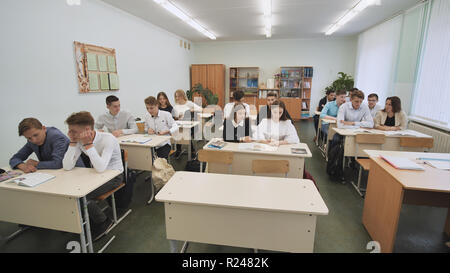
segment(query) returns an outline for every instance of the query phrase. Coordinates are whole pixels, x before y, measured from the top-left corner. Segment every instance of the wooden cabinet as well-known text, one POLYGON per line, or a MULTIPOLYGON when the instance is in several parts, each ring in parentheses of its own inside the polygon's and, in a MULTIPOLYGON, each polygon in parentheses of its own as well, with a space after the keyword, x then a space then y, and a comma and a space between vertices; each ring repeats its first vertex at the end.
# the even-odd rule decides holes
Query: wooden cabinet
POLYGON ((200 83, 203 87, 211 90, 213 94, 217 95, 219 99, 218 105, 223 108, 225 99, 225 65, 221 64, 196 64, 191 66, 191 88, 193 88, 196 84, 200 83))

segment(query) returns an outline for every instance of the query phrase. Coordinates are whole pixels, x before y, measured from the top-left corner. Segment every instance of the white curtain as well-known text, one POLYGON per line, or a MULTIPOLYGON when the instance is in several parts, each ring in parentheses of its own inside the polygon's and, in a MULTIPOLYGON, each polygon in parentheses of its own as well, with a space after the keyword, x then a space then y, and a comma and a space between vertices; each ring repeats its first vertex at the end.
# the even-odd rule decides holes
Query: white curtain
POLYGON ((355 83, 355 87, 365 92, 366 100, 369 93, 376 93, 379 97, 379 104, 384 105, 385 98, 392 94, 393 82, 395 78, 395 70, 397 59, 402 22, 402 14, 392 19, 370 29, 360 34, 358 38, 358 45, 356 62, 355 83))
POLYGON ((434 0, 432 3, 430 18, 425 38, 421 61, 419 68, 412 112, 413 115, 439 124, 444 126, 450 129, 450 0, 434 0))

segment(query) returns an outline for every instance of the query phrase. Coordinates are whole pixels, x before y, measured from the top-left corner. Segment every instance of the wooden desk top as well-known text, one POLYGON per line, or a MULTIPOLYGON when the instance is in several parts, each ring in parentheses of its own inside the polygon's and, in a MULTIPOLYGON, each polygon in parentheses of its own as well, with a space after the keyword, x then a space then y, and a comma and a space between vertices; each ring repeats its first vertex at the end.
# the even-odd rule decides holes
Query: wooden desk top
POLYGON ((38 170, 38 172, 50 174, 55 176, 55 178, 34 187, 29 187, 19 186, 15 183, 11 182, 14 178, 1 182, 0 183, 0 189, 9 189, 27 192, 38 192, 44 194, 61 196, 79 198, 85 196, 112 179, 122 173, 117 170, 106 170, 105 172, 101 173, 96 172, 93 168, 74 168, 73 170, 67 171, 63 169, 53 170, 38 170))
POLYGON ((201 123, 198 121, 183 121, 177 120, 176 122, 179 127, 185 129, 190 129, 194 127, 199 125, 201 123))
POLYGON ((130 146, 147 147, 152 148, 150 147, 155 147, 171 139, 171 136, 148 135, 141 134, 134 134, 130 135, 125 135, 118 138, 120 146, 130 146), (149 137, 152 139, 146 143, 140 144, 141 143, 123 142, 123 141, 134 138, 136 138, 137 137, 149 137))
POLYGON ((324 118, 322 118, 322 121, 330 124, 336 124, 336 120, 324 118))
POLYGON ((303 143, 296 144, 280 145, 276 151, 261 151, 245 150, 239 149, 239 143, 230 142, 226 142, 226 145, 222 149, 218 150, 219 149, 209 148, 208 145, 214 140, 210 140, 202 149, 208 150, 227 151, 231 151, 237 153, 246 153, 257 154, 274 155, 290 157, 312 157, 312 154, 307 144, 303 143), (307 150, 307 154, 291 154, 291 148, 303 148, 307 150))
POLYGON ((328 209, 312 181, 303 179, 250 176, 205 173, 187 172, 176 172, 175 174, 156 196, 156 201, 212 206, 284 212, 307 214, 324 215, 328 215, 328 209))
POLYGON ((388 151, 368 150, 363 150, 368 154, 370 158, 394 177, 398 181, 402 184, 405 189, 441 192, 446 192, 450 193, 450 171, 440 170, 428 165, 423 165, 418 161, 414 160, 421 157, 424 158, 437 158, 450 159, 450 153, 431 153, 409 152, 388 151), (425 171, 401 170, 396 169, 380 157, 380 155, 386 155, 410 158, 418 163, 425 168, 425 171))
MULTIPOLYGON (((367 130, 371 131, 369 132, 357 132, 358 129, 351 129, 337 128, 337 127, 332 129, 338 134, 344 136, 354 136, 357 134, 383 134, 387 136, 385 137, 413 137, 415 136, 407 135, 403 135, 405 136, 399 135, 387 135, 385 131, 374 129, 364 129, 367 130)), ((413 130, 409 130, 407 131, 412 131, 416 133, 418 137, 431 138, 433 137, 413 130)))

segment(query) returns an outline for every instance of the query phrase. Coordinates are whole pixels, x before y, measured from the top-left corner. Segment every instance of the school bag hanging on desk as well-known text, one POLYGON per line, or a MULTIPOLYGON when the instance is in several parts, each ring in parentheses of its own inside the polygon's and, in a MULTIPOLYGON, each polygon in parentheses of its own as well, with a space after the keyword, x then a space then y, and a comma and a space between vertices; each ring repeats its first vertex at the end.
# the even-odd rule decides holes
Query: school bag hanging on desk
POLYGON ((343 181, 344 175, 342 168, 343 162, 344 148, 344 144, 343 137, 336 134, 333 139, 329 144, 328 153, 328 160, 327 164, 326 171, 332 180, 337 181, 343 181))

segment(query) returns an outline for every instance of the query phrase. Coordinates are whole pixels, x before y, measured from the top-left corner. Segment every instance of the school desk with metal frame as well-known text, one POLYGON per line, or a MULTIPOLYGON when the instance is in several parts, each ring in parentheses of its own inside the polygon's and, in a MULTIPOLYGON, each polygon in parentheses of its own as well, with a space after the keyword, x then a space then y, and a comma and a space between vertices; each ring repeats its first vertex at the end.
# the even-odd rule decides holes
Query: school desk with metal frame
POLYGON ((179 132, 177 135, 172 137, 172 142, 176 143, 174 144, 188 145, 188 160, 190 161, 192 157, 191 151, 192 147, 192 139, 191 132, 192 128, 199 126, 202 123, 199 121, 176 121, 178 126, 179 126, 179 132))
POLYGON ((193 242, 278 251, 295 252, 313 252, 317 215, 328 215, 328 209, 314 184, 311 180, 301 179, 283 178, 188 172, 177 172, 156 196, 157 201, 164 202, 167 239, 193 242))
MULTIPOLYGON (((146 171, 152 171, 153 162, 156 157, 156 152, 155 147, 171 139, 171 136, 148 135, 140 134, 133 134, 131 135, 125 135, 118 138, 120 147, 128 152, 128 167, 131 169, 146 171), (129 140, 144 137, 148 137, 152 139, 147 142, 143 143, 129 142, 129 140)), ((149 201, 146 203, 150 204, 154 200, 155 192, 155 188, 152 181, 150 176, 151 195, 149 201)))
POLYGON ((335 131, 330 129, 337 127, 336 126, 336 120, 324 118, 320 118, 319 121, 316 144, 318 146, 326 160, 327 162, 328 160, 328 152, 329 142, 333 137, 335 133, 335 131), (319 138, 321 130, 322 124, 322 122, 325 122, 329 124, 327 138, 324 146, 323 139, 319 138))
MULTIPOLYGON (((289 160, 289 172, 287 177, 292 178, 303 178, 305 159, 312 157, 312 155, 307 144, 303 143, 295 144, 281 145, 276 148, 276 151, 261 151, 240 149, 240 143, 226 142, 226 145, 218 151, 230 151, 234 153, 233 161, 231 169, 232 169, 232 174, 245 175, 252 175, 252 160, 289 160), (306 154, 295 154, 291 152, 291 148, 302 148, 306 150, 306 154)), ((228 173, 229 169, 228 167, 222 164, 208 163, 206 169, 210 173, 228 173)), ((207 146, 214 140, 211 140, 202 148, 206 150, 218 150, 207 146)), ((267 176, 277 176, 268 174, 267 176)))
POLYGON ((18 185, 11 181, 15 178, 0 182, 0 221, 8 222, 61 231, 80 234, 81 248, 82 252, 93 252, 93 247, 86 196, 93 191, 122 173, 116 170, 107 170, 101 173, 96 172, 93 168, 74 168, 73 170, 67 171, 63 169, 53 170, 38 170, 39 173, 53 174, 55 178, 34 187, 26 187, 18 185))
MULTIPOLYGON (((424 157, 430 158, 450 160, 450 154, 388 151, 369 150, 365 150, 371 161, 367 188, 364 203, 362 222, 372 239, 379 242, 383 253, 393 253, 402 204, 406 204, 450 208, 450 176, 450 172, 446 170, 440 170, 426 164, 422 165, 426 170, 422 171, 404 170, 396 169, 379 156, 385 155, 408 158, 419 163, 423 163, 415 159, 424 157)), ((450 236, 450 209, 447 214, 446 224, 443 228, 446 234, 450 236)))
MULTIPOLYGON (((400 147, 400 139, 407 136, 410 137, 409 135, 390 135, 390 133, 385 131, 373 129, 344 129, 335 127, 331 129, 336 133, 344 137, 344 146, 343 165, 343 169, 345 169, 345 161, 346 157, 368 157, 364 150, 369 150, 402 151, 418 152, 422 152, 426 150, 425 148, 417 147, 400 147), (386 136, 385 141, 382 145, 378 144, 356 144, 356 134, 383 134, 386 136), (367 130, 367 133, 361 130, 367 130)), ((422 133, 411 130, 408 130, 414 132, 415 136, 414 137, 429 138, 433 137, 422 133)), ((398 130, 397 133, 401 133, 398 130)))

